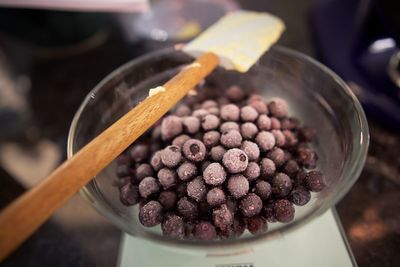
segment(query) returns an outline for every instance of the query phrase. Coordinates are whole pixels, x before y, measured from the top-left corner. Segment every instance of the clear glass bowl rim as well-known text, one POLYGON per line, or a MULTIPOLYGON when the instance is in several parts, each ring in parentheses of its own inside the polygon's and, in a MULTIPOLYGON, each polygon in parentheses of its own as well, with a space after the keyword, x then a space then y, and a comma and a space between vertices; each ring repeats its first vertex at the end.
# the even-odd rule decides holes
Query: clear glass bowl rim
MULTIPOLYGON (((340 87, 353 104, 358 118, 357 122, 359 126, 359 146, 358 151, 351 153, 353 157, 349 160, 354 164, 345 164, 343 171, 343 179, 348 180, 348 182, 339 193, 334 196, 331 203, 311 212, 302 218, 287 225, 279 229, 268 231, 264 234, 237 239, 230 239, 214 241, 206 241, 180 240, 161 237, 163 236, 151 233, 143 235, 138 235, 139 237, 167 245, 184 248, 193 248, 206 249, 215 248, 219 246, 234 248, 243 246, 245 244, 254 244, 280 235, 280 233, 291 231, 307 223, 325 212, 343 198, 357 180, 363 168, 367 155, 369 144, 369 131, 366 116, 360 103, 349 87, 340 77, 327 67, 309 56, 302 53, 286 47, 275 45, 271 49, 306 62, 316 67, 330 76, 340 87)), ((74 116, 69 131, 67 143, 67 155, 70 159, 73 155, 73 142, 75 134, 75 130, 82 113, 90 100, 92 95, 97 93, 109 80, 132 67, 133 66, 161 55, 170 54, 180 50, 181 46, 177 45, 171 48, 166 48, 148 53, 131 60, 117 68, 100 81, 87 95, 74 116)), ((81 194, 97 211, 123 230, 124 226, 120 225, 119 221, 115 219, 116 216, 105 208, 98 204, 96 198, 85 185, 80 191, 81 194)))

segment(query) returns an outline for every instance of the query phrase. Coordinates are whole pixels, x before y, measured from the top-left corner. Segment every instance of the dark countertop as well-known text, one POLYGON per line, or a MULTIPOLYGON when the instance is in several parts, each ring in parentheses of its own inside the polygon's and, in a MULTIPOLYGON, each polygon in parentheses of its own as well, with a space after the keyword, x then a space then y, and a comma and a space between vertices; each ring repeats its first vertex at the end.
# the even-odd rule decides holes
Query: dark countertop
MULTIPOLYGON (((69 125, 75 112, 86 94, 104 76, 123 63, 149 50, 145 42, 127 43, 116 28, 111 24, 100 29, 97 39, 80 52, 70 53, 70 49, 53 50, 43 56, 42 50, 38 50, 8 41, 1 47, 9 56, 9 62, 14 62, 14 71, 28 74, 31 84, 29 99, 31 111, 27 124, 32 131, 19 133, 12 140, 23 144, 32 145, 39 139, 47 139, 57 143, 65 155, 65 141, 69 125)), ((396 134, 381 128, 377 123, 370 121, 371 135, 371 146, 366 166, 360 178, 351 190, 337 206, 337 209, 352 250, 359 266, 400 266, 400 255, 397 251, 400 245, 400 161, 398 154, 400 147, 400 138, 396 134)), ((13 254, 0 265, 5 267, 24 266, 115 266, 121 234, 119 230, 92 209, 78 194, 62 208, 13 254)), ((287 7, 294 2, 274 0, 265 5, 259 1, 241 1, 243 7, 256 10, 267 10, 283 18, 287 25, 287 30, 280 43, 308 54, 314 55, 306 20, 311 0, 287 7)), ((0 167, 0 208, 26 190, 0 167)))

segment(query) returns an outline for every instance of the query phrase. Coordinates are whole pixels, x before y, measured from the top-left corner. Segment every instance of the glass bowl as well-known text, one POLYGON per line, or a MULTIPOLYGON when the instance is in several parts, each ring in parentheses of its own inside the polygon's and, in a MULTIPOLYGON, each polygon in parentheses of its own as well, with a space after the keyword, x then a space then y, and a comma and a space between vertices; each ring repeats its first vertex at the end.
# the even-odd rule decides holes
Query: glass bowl
MULTIPOLYGON (((247 233, 236 239, 216 240, 212 241, 178 240, 163 236, 159 227, 147 228, 140 224, 137 217, 138 205, 127 207, 121 204, 119 198, 119 191, 114 184, 116 179, 116 162, 109 165, 81 190, 82 195, 102 214, 122 230, 132 235, 174 248, 210 250, 231 248, 253 245, 258 241, 265 241, 279 233, 284 233, 305 224, 323 213, 333 206, 346 194, 357 179, 363 167, 367 152, 369 140, 368 126, 362 107, 347 85, 329 69, 307 56, 286 48, 275 46, 269 51, 245 74, 229 71, 219 68, 207 79, 223 88, 231 84, 236 84, 256 91, 266 97, 279 96, 285 98, 290 106, 290 114, 300 118, 301 122, 316 129, 318 138, 312 145, 319 157, 318 167, 327 177, 327 186, 322 192, 312 195, 311 201, 303 207, 296 207, 295 219, 289 224, 275 223, 269 225, 269 230, 265 233, 253 236, 247 233)), ((170 49, 157 51, 133 60, 120 67, 105 78, 86 97, 73 119, 68 139, 68 156, 71 156, 140 101, 146 97, 149 89, 161 85, 194 59, 180 51, 179 46, 170 49)))

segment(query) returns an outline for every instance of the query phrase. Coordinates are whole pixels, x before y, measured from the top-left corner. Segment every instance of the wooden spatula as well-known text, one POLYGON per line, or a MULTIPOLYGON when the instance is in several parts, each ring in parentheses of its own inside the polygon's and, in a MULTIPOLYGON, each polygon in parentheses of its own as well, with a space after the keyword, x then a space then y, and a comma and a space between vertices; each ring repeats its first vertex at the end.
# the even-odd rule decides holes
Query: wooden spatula
POLYGON ((227 15, 193 41, 184 47, 185 52, 200 56, 165 84, 154 90, 150 90, 151 94, 134 108, 89 143, 71 158, 66 161, 40 183, 17 199, 0 213, 0 262, 15 249, 71 197, 148 129, 200 82, 221 63, 225 67, 243 72, 247 71, 272 44, 277 41, 284 28, 283 23, 277 18, 265 13, 239 11, 227 15))

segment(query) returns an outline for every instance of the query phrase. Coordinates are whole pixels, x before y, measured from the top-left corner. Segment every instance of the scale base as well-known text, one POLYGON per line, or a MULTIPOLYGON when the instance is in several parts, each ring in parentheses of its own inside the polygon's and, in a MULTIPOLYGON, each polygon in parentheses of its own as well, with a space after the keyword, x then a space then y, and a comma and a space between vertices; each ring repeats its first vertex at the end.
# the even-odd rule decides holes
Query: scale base
POLYGON ((293 266, 300 267, 305 266, 310 267, 314 266, 335 267, 339 266, 344 267, 356 266, 356 264, 341 227, 336 218, 335 211, 329 209, 327 212, 306 225, 277 239, 256 245, 255 249, 249 248, 248 252, 243 254, 231 256, 215 256, 211 257, 200 253, 194 254, 181 253, 147 241, 124 234, 122 241, 118 266, 123 267, 134 267, 138 266, 157 267, 161 266, 172 267, 254 267, 268 266, 271 267, 280 266, 284 267, 293 266))

